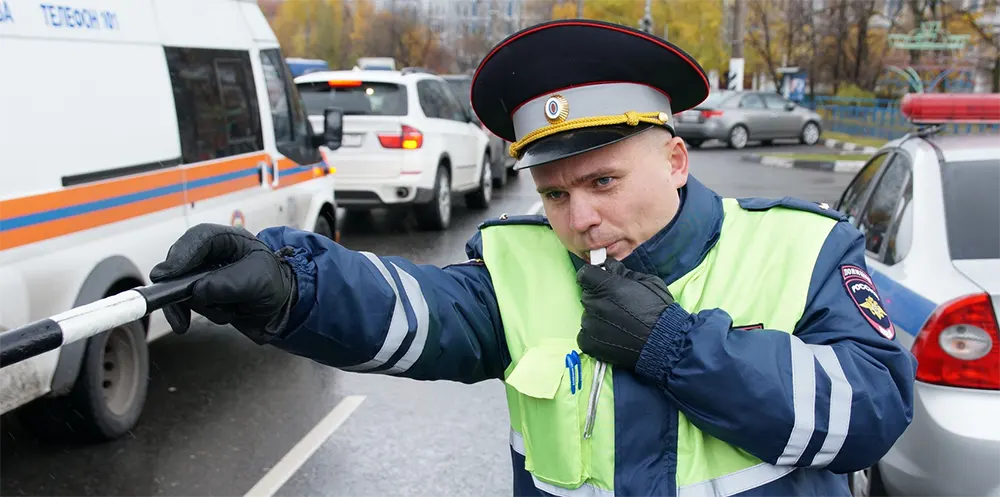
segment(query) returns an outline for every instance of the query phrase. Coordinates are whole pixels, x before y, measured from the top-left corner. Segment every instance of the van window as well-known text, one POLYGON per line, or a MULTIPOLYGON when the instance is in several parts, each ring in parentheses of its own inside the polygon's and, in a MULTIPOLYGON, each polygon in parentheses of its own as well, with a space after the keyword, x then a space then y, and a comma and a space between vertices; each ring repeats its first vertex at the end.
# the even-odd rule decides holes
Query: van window
POLYGON ((197 162, 263 150, 263 144, 259 110, 257 105, 255 85, 249 55, 247 51, 164 47, 172 85, 181 141, 182 158, 185 163, 197 162))
POLYGON ((309 123, 302 99, 293 82, 293 76, 279 49, 261 49, 260 58, 268 95, 268 104, 274 129, 277 151, 299 164, 312 164, 320 162, 322 158, 318 150, 313 143, 312 129, 309 123))
POLYGON ((280 56, 272 50, 261 50, 262 70, 266 86, 276 142, 281 143, 293 141, 294 137, 292 125, 292 112, 286 89, 286 83, 281 65, 280 56))
POLYGON ((391 83, 351 81, 339 82, 334 87, 327 81, 315 83, 298 83, 298 87, 309 115, 324 115, 324 110, 329 107, 337 107, 344 110, 344 115, 399 116, 406 116, 408 106, 406 88, 401 85, 391 83))

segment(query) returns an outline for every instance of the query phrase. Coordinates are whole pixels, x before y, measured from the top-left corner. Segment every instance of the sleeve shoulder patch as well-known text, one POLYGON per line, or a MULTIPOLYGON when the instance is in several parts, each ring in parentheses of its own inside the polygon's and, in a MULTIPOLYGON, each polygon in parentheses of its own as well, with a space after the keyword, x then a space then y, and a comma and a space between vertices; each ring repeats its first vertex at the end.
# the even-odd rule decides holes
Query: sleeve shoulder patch
POLYGON ((793 197, 781 197, 776 199, 755 197, 745 198, 738 198, 737 201, 744 210, 757 211, 767 210, 776 207, 781 207, 819 214, 840 221, 846 221, 847 217, 840 212, 835 210, 826 203, 816 203, 793 197))
POLYGON ((892 340, 895 336, 894 325, 883 307, 873 281, 869 274, 861 267, 854 265, 841 265, 840 270, 846 291, 862 315, 877 332, 886 339, 892 340))
POLYGON ((480 224, 478 228, 480 230, 489 227, 511 225, 533 225, 551 227, 546 217, 541 215, 513 215, 503 214, 497 218, 488 219, 480 224))

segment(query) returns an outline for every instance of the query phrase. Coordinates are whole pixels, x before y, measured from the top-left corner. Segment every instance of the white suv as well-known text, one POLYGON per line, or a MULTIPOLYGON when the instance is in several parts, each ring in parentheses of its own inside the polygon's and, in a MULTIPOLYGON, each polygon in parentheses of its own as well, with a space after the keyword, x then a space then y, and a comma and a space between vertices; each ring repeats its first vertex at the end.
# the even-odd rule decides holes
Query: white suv
POLYGON ((335 193, 338 204, 350 211, 412 204, 421 229, 445 230, 451 223, 451 199, 453 194, 464 194, 467 206, 474 209, 486 209, 489 205, 492 193, 491 157, 488 148, 488 137, 468 114, 441 77, 416 69, 397 71, 373 70, 349 70, 314 72, 297 77, 295 81, 315 132, 323 133, 325 108, 335 107, 344 110, 342 147, 332 154, 337 179, 335 193))

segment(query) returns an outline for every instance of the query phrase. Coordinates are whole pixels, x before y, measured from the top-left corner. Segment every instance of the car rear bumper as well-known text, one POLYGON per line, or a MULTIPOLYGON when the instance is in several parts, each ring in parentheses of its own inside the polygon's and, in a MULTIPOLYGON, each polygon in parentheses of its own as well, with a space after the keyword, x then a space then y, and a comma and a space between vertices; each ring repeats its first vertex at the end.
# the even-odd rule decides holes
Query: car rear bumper
POLYGON ((712 139, 718 139, 722 140, 727 139, 728 131, 720 121, 714 120, 710 120, 703 123, 686 123, 678 121, 674 125, 676 131, 678 136, 686 140, 697 139, 705 140, 712 139))
POLYGON ((402 175, 396 178, 380 179, 360 179, 338 178, 335 191, 335 198, 338 206, 348 208, 371 208, 396 205, 429 202, 433 197, 433 189, 424 187, 420 184, 418 175, 402 175))
POLYGON ((882 479, 890 495, 931 495, 935 496, 1000 495, 1000 392, 945 387, 916 382, 914 394, 914 410, 912 423, 879 464, 882 479))

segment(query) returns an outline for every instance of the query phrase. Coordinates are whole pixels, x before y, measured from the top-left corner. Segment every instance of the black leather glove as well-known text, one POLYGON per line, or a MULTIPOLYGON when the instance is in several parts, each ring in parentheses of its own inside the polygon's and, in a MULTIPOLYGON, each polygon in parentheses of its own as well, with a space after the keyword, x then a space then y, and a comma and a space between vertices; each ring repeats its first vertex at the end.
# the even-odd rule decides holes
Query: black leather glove
POLYGON ((584 311, 578 342, 581 351, 604 362, 634 370, 644 346, 658 318, 674 300, 663 280, 657 276, 631 271, 620 262, 612 258, 607 258, 604 270, 597 266, 586 264, 577 272, 577 279, 583 290, 581 299, 584 311))
POLYGON ((190 325, 190 310, 198 312, 217 324, 230 324, 257 343, 264 343, 284 330, 297 296, 294 272, 286 261, 248 231, 224 225, 200 224, 189 229, 170 247, 166 259, 151 270, 150 278, 154 283, 203 272, 212 271, 193 285, 191 298, 185 302, 165 306, 163 311, 175 333, 184 333, 190 325))

